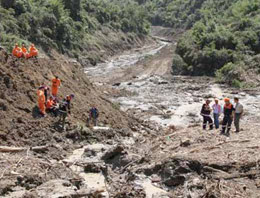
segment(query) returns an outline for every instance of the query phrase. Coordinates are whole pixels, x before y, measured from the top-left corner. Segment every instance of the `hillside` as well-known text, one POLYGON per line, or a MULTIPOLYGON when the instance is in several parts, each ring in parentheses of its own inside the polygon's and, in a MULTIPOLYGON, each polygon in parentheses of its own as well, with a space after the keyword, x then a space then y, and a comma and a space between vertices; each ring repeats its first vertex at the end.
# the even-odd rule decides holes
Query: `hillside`
POLYGON ((227 83, 238 88, 243 87, 254 87, 259 85, 259 67, 260 25, 259 21, 260 17, 260 2, 257 0, 187 0, 166 0, 162 1, 158 0, 152 1, 142 1, 149 14, 149 20, 155 25, 162 25, 175 28, 189 30, 179 39, 176 50, 177 54, 173 56, 173 70, 174 74, 194 75, 201 75, 216 76, 218 81, 227 83))
POLYGON ((75 61, 70 61, 59 55, 55 54, 56 59, 39 59, 38 61, 30 60, 21 60, 15 61, 11 57, 6 64, 1 63, 0 72, 0 83, 1 97, 0 101, 1 113, 1 117, 0 121, 1 125, 0 134, 2 145, 31 146, 48 144, 55 131, 55 125, 59 119, 51 116, 42 119, 39 115, 37 104, 37 89, 42 84, 51 85, 51 79, 57 74, 62 81, 62 86, 60 90, 60 99, 71 93, 75 94, 75 100, 73 100, 72 114, 69 118, 70 125, 68 130, 85 124, 88 116, 88 109, 94 104, 99 108, 101 117, 100 124, 115 128, 126 129, 130 127, 132 121, 127 118, 125 114, 119 111, 112 103, 108 102, 104 93, 102 93, 91 84, 87 78, 86 74, 82 71, 82 67, 75 61))
POLYGON ((34 1, 0 0, 0 45, 6 48, 10 52, 15 43, 24 43, 27 45, 33 43, 44 52, 48 54, 53 49, 63 54, 76 58, 85 65, 91 64, 93 65, 111 55, 134 46, 149 33, 150 24, 146 19, 145 11, 142 7, 138 7, 134 1, 130 0, 122 2, 121 1, 85 0, 49 0, 45 1, 39 0, 34 1))

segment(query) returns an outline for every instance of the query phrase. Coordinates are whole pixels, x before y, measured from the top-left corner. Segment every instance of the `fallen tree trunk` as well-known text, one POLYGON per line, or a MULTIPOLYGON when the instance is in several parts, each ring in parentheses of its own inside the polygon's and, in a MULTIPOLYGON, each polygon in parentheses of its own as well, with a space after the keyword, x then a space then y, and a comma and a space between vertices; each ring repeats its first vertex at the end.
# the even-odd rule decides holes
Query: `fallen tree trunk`
POLYGON ((218 180, 222 179, 225 180, 229 180, 241 178, 248 177, 259 177, 260 173, 259 171, 252 171, 248 173, 241 173, 233 174, 229 176, 225 176, 221 177, 223 176, 217 177, 213 177, 213 179, 218 179, 218 180))
POLYGON ((15 153, 16 152, 20 152, 29 150, 36 151, 43 151, 47 150, 48 146, 38 146, 29 148, 23 147, 12 147, 4 146, 0 146, 0 152, 11 152, 15 153))

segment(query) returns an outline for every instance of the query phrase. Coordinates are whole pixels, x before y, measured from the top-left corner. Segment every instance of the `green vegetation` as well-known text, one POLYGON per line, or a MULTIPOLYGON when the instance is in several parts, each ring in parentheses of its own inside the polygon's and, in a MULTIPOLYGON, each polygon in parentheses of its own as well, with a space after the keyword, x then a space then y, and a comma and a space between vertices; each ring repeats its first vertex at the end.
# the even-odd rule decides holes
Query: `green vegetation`
POLYGON ((24 42, 28 44, 31 42, 36 44, 46 51, 54 48, 60 52, 68 54, 72 56, 76 56, 78 52, 87 51, 91 45, 95 45, 93 37, 97 31, 107 32, 105 30, 118 31, 140 35, 148 34, 150 25, 146 17, 147 15, 144 8, 139 7, 137 3, 131 0, 122 1, 116 0, 0 0, 0 44, 6 47, 10 50, 15 42, 19 43, 24 42))
POLYGON ((191 75, 204 75, 217 76, 218 80, 225 82, 238 87, 242 86, 243 76, 248 71, 252 69, 259 73, 260 67, 258 60, 260 51, 260 0, 150 0, 146 0, 145 5, 149 14, 150 19, 154 25, 162 24, 166 26, 188 30, 181 38, 178 43, 176 51, 179 56, 174 55, 173 66, 173 73, 191 75))
POLYGON ((155 25, 160 25, 177 28, 183 28, 187 29, 191 28, 194 23, 200 19, 200 14, 199 10, 205 0, 143 0, 145 1, 141 1, 141 3, 145 3, 145 6, 149 14, 149 18, 152 24, 155 25))
MULTIPOLYGON (((188 30, 179 40, 176 51, 178 53, 173 58, 173 71, 175 74, 194 75, 204 75, 217 76, 218 80, 226 82, 237 86, 243 79, 244 71, 251 71, 253 68, 258 74, 260 70, 259 64, 260 42, 260 0, 124 0, 126 1, 118 0, 0 0, 0 44, 10 48, 16 42, 35 43, 46 51, 53 48, 61 52, 75 57, 94 48, 101 50, 98 34, 100 31, 104 39, 112 30, 116 37, 118 32, 123 32, 128 35, 131 40, 137 35, 145 35, 149 33, 150 25, 149 21, 154 25, 159 25, 188 30), (232 75, 232 81, 229 79, 232 75)), ((93 63, 97 62, 99 58, 99 54, 94 54, 88 59, 93 63)), ((119 36, 122 40, 127 40, 119 36)))

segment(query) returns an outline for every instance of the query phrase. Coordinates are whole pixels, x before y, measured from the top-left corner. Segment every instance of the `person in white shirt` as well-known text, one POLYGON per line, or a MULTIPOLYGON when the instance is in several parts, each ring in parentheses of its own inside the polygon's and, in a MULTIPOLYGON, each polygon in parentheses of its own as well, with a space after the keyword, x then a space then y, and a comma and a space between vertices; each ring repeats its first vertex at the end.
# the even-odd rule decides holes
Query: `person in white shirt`
POLYGON ((243 109, 243 105, 239 102, 239 98, 235 97, 234 99, 235 105, 235 111, 234 124, 236 129, 235 133, 236 132, 238 133, 240 130, 240 120, 242 116, 244 111, 243 109))
POLYGON ((222 108, 220 104, 219 106, 219 102, 218 99, 215 99, 215 103, 212 107, 213 111, 214 121, 215 128, 218 129, 219 127, 219 118, 222 112, 222 108))

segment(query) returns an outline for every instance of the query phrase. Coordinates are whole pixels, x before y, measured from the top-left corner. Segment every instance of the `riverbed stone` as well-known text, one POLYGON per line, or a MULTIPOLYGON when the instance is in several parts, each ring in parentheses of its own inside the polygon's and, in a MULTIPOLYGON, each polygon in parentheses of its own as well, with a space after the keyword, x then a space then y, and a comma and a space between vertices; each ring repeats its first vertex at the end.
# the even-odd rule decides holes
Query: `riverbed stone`
POLYGON ((173 176, 169 178, 164 181, 164 184, 170 187, 178 186, 179 185, 183 185, 185 181, 185 177, 180 175, 178 176, 173 176))

